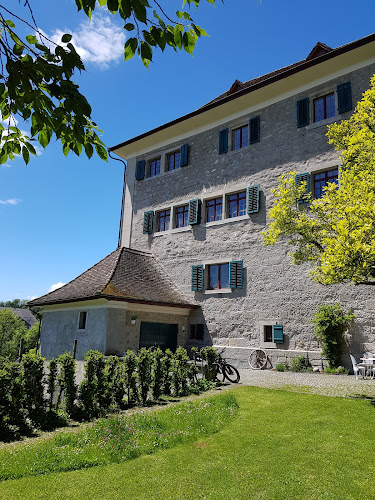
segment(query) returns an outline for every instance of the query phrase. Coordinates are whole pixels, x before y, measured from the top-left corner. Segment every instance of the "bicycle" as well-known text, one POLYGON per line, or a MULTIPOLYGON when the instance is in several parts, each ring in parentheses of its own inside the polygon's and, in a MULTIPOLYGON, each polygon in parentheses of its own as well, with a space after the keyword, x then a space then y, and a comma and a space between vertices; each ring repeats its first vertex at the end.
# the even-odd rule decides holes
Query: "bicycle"
POLYGON ((216 367, 216 379, 220 382, 224 382, 226 378, 230 383, 238 383, 240 380, 240 375, 237 369, 233 366, 226 362, 225 358, 222 357, 222 353, 223 353, 225 349, 217 354, 217 359, 214 364, 216 367))
POLYGON ((264 350, 260 349, 253 349, 250 353, 248 359, 248 363, 250 367, 251 368, 255 370, 259 370, 264 368, 267 364, 269 360, 268 356, 264 350))

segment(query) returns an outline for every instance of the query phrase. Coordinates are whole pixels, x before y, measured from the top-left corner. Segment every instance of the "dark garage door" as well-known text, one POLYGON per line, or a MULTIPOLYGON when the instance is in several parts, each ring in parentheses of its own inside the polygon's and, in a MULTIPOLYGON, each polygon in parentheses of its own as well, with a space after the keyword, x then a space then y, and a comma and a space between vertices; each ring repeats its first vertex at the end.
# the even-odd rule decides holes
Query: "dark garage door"
POLYGON ((141 322, 140 339, 140 348, 144 347, 149 348, 154 345, 161 347, 164 351, 167 347, 168 348, 174 351, 177 345, 178 324, 149 323, 151 322, 141 322))

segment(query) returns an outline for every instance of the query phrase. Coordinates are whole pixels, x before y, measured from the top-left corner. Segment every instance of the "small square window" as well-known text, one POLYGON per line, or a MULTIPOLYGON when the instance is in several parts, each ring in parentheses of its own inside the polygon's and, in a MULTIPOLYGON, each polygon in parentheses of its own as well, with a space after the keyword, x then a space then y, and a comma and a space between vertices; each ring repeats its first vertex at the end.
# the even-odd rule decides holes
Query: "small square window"
POLYGON ((195 325, 190 325, 190 339, 193 340, 203 340, 204 336, 204 324, 193 324, 195 325))
POLYGON ((188 221, 189 205, 182 205, 184 206, 177 207, 175 210, 175 226, 176 228, 187 227, 188 225, 188 221))
POLYGON ((248 125, 232 130, 232 150, 236 150, 245 147, 248 143, 248 125))
POLYGON ((158 158, 156 158, 149 161, 149 177, 153 177, 159 175, 160 173, 160 164, 161 160, 160 157, 158 158))
POLYGON ((167 171, 172 171, 177 169, 180 168, 180 151, 176 151, 172 153, 170 153, 167 157, 167 171))
POLYGON ((222 219, 222 215, 223 201, 222 197, 221 197, 210 200, 206 200, 206 222, 210 222, 217 221, 222 219))
POLYGON ((229 263, 224 263, 222 264, 216 264, 207 266, 208 268, 208 289, 211 290, 222 289, 226 289, 230 287, 229 268, 229 263))
POLYGON ((227 208, 228 218, 232 218, 244 215, 246 215, 246 190, 238 193, 229 195, 227 197, 227 208))
POLYGON ((273 342, 273 330, 272 325, 264 325, 264 341, 267 342, 273 342))
POLYGON ((318 98, 313 100, 314 114, 314 122, 318 122, 329 118, 335 116, 335 96, 333 92, 324 96, 318 98))
POLYGON ((165 210, 157 212, 157 231, 160 232, 166 231, 169 229, 170 219, 170 209, 166 210, 165 210))
POLYGON ((87 311, 81 311, 79 312, 79 316, 78 329, 80 330, 84 330, 86 329, 87 311))
POLYGON ((324 194, 324 189, 328 183, 334 183, 338 186, 338 168, 314 174, 314 194, 315 198, 321 198, 324 194))

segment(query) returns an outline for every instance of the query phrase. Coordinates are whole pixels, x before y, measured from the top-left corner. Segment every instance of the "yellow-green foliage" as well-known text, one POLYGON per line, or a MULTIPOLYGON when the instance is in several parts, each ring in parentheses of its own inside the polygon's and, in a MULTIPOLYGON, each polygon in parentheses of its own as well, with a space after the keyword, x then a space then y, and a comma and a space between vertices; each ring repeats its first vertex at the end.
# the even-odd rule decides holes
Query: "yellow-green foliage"
POLYGON ((295 171, 281 177, 280 185, 272 191, 275 197, 275 202, 269 213, 271 221, 269 228, 264 234, 264 244, 273 245, 284 236, 289 237, 288 243, 294 247, 291 253, 294 265, 312 260, 314 267, 310 274, 314 280, 323 284, 339 283, 347 281, 366 284, 375 281, 375 75, 371 81, 371 87, 363 96, 350 119, 328 126, 327 136, 330 144, 334 144, 336 150, 341 150, 340 186, 338 190, 335 183, 328 184, 322 197, 303 204, 296 204, 306 186, 297 187, 295 183, 295 171))

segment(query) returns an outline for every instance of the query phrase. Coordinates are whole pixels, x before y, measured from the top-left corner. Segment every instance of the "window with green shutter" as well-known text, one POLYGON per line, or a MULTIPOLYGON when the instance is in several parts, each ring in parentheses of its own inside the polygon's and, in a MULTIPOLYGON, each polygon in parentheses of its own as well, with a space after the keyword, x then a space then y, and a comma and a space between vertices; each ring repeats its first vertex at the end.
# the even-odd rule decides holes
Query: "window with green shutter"
POLYGON ((200 223, 201 201, 198 199, 194 199, 189 201, 188 219, 188 223, 191 225, 199 224, 200 223))
POLYGON ((295 178, 296 186, 301 186, 304 182, 305 186, 305 194, 302 198, 298 200, 298 203, 303 203, 307 202, 307 198, 309 193, 310 193, 310 174, 308 173, 305 173, 301 174, 297 174, 295 178))
POLYGON ((194 265, 196 266, 192 266, 192 281, 191 290, 194 291, 203 291, 204 289, 204 269, 203 265, 194 265))
POLYGON ((250 214, 255 213, 259 211, 259 184, 255 185, 254 185, 247 188, 247 213, 250 214))
POLYGON ((251 119, 250 120, 249 125, 250 135, 249 140, 250 144, 253 144, 260 141, 260 117, 258 116, 251 119))
POLYGON ((153 226, 154 212, 152 211, 147 211, 145 212, 144 213, 143 230, 143 234, 152 234, 153 230, 153 226))
POLYGON ((229 132, 228 128, 224 129, 219 132, 219 155, 223 154, 228 152, 228 132, 229 132))
POLYGON ((230 288, 233 289, 242 289, 243 287, 243 261, 233 261, 231 262, 230 263, 230 288))
POLYGON ((180 166, 182 167, 187 165, 188 163, 188 144, 185 144, 181 147, 180 152, 180 166))
POLYGON ((137 162, 136 169, 136 180, 139 181, 144 179, 145 175, 145 164, 146 164, 145 160, 141 160, 137 162))
POLYGON ((350 82, 346 82, 346 83, 338 85, 337 88, 338 106, 338 110, 339 114, 345 113, 346 112, 352 110, 352 99, 351 84, 350 82))
POLYGON ((299 128, 305 126, 309 124, 309 98, 307 97, 298 101, 297 102, 297 127, 299 128))
POLYGON ((276 343, 282 343, 284 342, 283 325, 279 325, 277 324, 272 326, 273 334, 273 342, 276 343))

